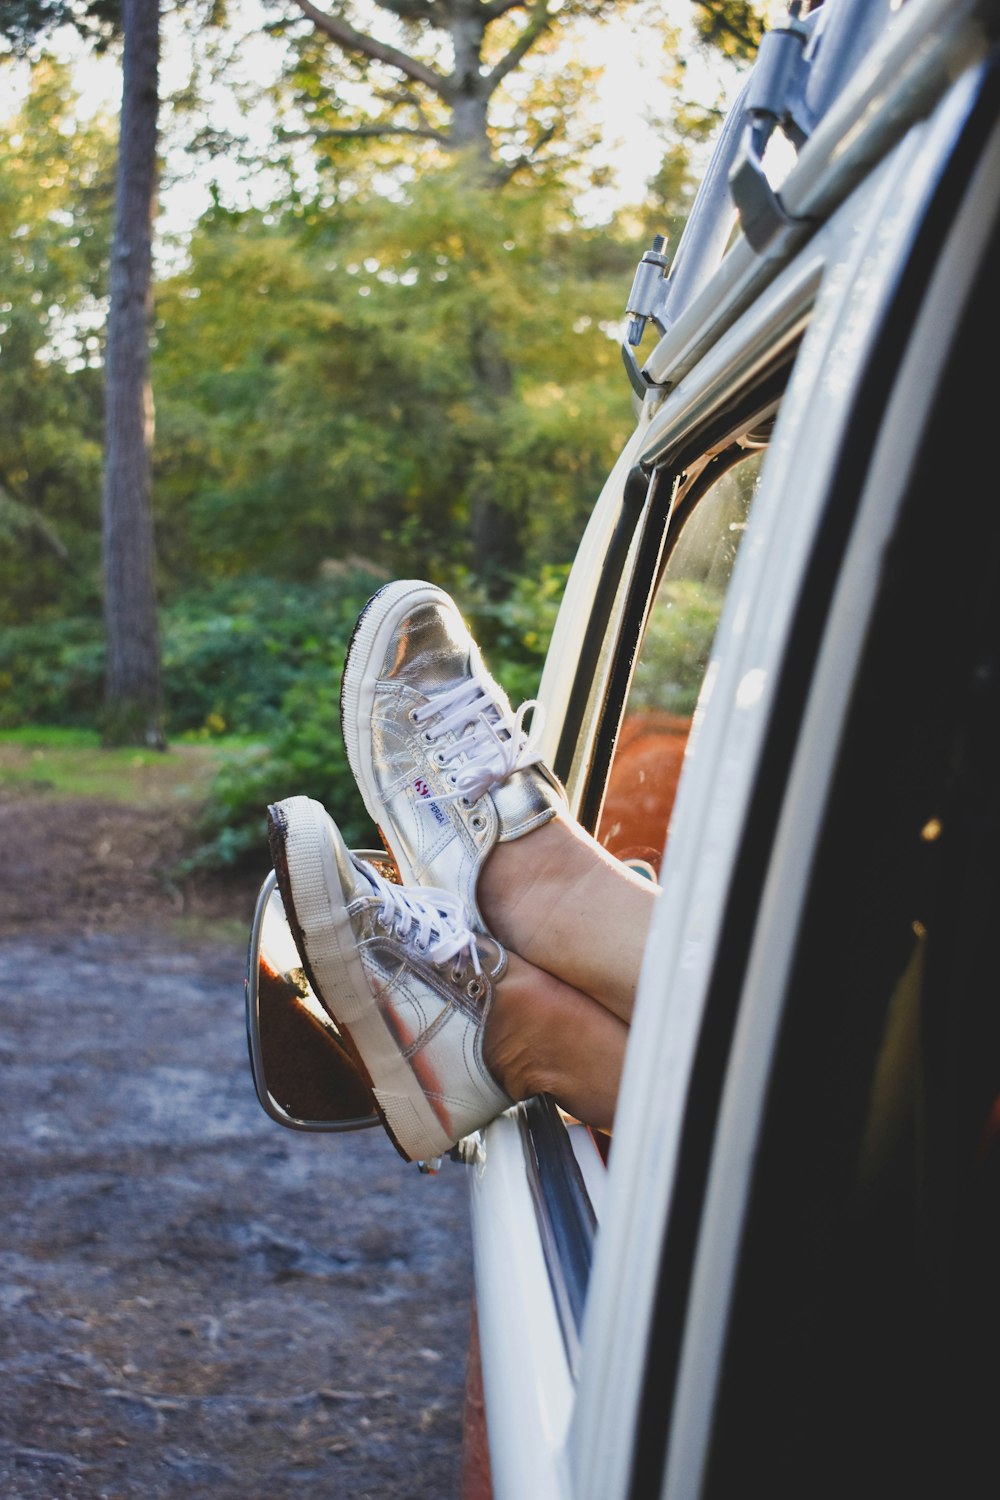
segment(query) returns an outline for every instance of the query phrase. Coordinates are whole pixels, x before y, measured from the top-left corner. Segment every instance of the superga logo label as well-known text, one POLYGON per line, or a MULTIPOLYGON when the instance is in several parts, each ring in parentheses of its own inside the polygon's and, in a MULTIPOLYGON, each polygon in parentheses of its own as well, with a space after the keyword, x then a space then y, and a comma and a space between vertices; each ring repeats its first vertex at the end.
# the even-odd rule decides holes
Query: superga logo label
POLYGON ((446 816, 433 797, 426 781, 422 778, 417 778, 412 785, 417 797, 423 801, 438 824, 444 826, 447 821, 446 816))

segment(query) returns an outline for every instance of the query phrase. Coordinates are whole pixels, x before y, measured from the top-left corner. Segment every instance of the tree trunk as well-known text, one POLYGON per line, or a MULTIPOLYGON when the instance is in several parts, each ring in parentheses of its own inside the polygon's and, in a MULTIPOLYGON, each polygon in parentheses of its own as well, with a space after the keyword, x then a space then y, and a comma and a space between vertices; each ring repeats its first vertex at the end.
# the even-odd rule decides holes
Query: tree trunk
POLYGON ((450 148, 468 153, 485 174, 491 165, 491 146, 488 133, 489 88, 481 73, 482 50, 486 24, 480 15, 460 13, 449 18, 448 30, 452 40, 454 63, 449 100, 453 112, 449 136, 450 148))
POLYGON ((110 300, 105 372, 106 430, 103 535, 105 616, 107 647, 105 741, 111 743, 138 743, 162 747, 160 661, 155 592, 151 486, 153 414, 149 353, 152 309, 152 231, 156 207, 159 32, 159 0, 123 0, 124 56, 115 224, 110 277, 110 300))

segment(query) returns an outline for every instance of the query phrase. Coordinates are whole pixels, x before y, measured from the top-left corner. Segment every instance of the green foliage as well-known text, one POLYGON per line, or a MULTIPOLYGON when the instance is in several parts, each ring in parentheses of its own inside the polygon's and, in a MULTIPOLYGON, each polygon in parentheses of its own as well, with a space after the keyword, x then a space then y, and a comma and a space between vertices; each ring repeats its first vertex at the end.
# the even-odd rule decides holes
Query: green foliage
POLYGON ((535 576, 509 577, 503 590, 487 589, 482 582, 467 574, 459 574, 448 588, 458 602, 491 672, 504 688, 515 707, 537 693, 544 661, 569 572, 567 565, 544 565, 535 576))
MULTIPOLYGON (((326 662, 331 642, 341 642, 365 600, 384 579, 374 574, 357 571, 312 585, 291 585, 263 577, 248 577, 177 598, 161 611, 164 689, 168 734, 235 735, 260 739, 272 730, 290 686, 317 661, 326 662)), ((51 724, 97 727, 101 721, 104 672, 103 631, 99 617, 89 616, 0 629, 0 725, 51 724)))
POLYGON ((736 59, 749 59, 756 53, 766 26, 765 16, 760 7, 752 4, 747 0, 695 0, 697 16, 696 30, 702 40, 720 51, 724 56, 736 59))
POLYGON ((71 25, 100 52, 104 50, 121 28, 121 0, 5 0, 0 15, 0 33, 10 44, 15 55, 29 55, 36 44, 62 26, 71 25))
POLYGON ((162 611, 164 689, 168 730, 171 734, 197 732, 210 736, 231 734, 259 739, 269 736, 280 722, 287 693, 304 674, 328 668, 330 652, 343 641, 363 603, 384 579, 370 572, 356 571, 311 585, 291 584, 256 575, 214 585, 211 589, 176 600, 162 611))
POLYGON ((630 692, 629 711, 656 709, 687 716, 693 712, 705 673, 720 615, 725 591, 692 578, 680 578, 664 585, 650 618, 630 692))
POLYGON ((414 169, 434 172, 446 157, 463 157, 482 181, 498 187, 517 173, 565 174, 595 141, 581 105, 594 85, 596 69, 583 63, 572 45, 583 21, 590 30, 621 9, 621 0, 508 0, 498 5, 470 5, 463 0, 440 0, 432 5, 383 0, 359 4, 344 0, 334 10, 310 10, 315 29, 304 30, 300 14, 279 16, 269 29, 286 43, 288 61, 279 95, 304 135, 312 135, 328 188, 341 203, 357 192, 384 191, 386 181, 407 181, 414 169))
POLYGON ((267 743, 235 755, 215 778, 201 824, 201 844, 191 860, 191 867, 219 867, 257 858, 266 847, 266 810, 269 803, 291 795, 311 795, 326 806, 349 842, 356 847, 378 847, 380 841, 365 812, 345 752, 339 726, 339 684, 344 651, 331 649, 326 661, 312 663, 285 696, 279 721, 267 743))
POLYGON ((0 128, 0 624, 95 608, 99 594, 102 391, 99 365, 114 162, 114 132, 99 122, 82 127, 76 119, 76 100, 65 69, 43 59, 33 68, 30 92, 20 112, 0 128))
MULTIPOLYGON (((196 229, 184 265, 156 287, 154 484, 167 735, 240 736, 254 743, 225 768, 213 790, 200 858, 209 863, 259 851, 267 801, 301 791, 325 801, 357 844, 373 841, 342 752, 336 700, 344 647, 364 598, 387 576, 429 576, 462 599, 491 667, 517 702, 534 694, 566 572, 593 502, 635 418, 617 347, 623 300, 646 231, 585 228, 554 174, 492 190, 464 159, 380 179, 377 147, 351 192, 332 169, 312 198, 292 191, 270 211, 227 212, 217 200, 196 229)), ((21 116, 0 126, 0 648, 0 724, 98 725, 103 697, 104 655, 100 614, 100 494, 104 294, 115 131, 101 122, 81 127, 65 74, 43 60, 21 116)), ((657 179, 657 217, 677 224, 687 205, 690 158, 679 145, 657 179)), ((531 84, 532 110, 514 110, 510 151, 529 150, 525 119, 542 128, 557 96, 531 84)))
POLYGON ((451 577, 476 561, 473 521, 487 499, 497 508, 528 569, 571 558, 585 517, 634 416, 607 320, 620 314, 622 280, 634 251, 609 253, 606 236, 583 230, 554 197, 533 192, 487 193, 454 167, 422 180, 404 204, 375 201, 355 206, 328 226, 294 216, 212 214, 192 241, 190 267, 159 290, 160 328, 154 373, 158 414, 157 498, 159 555, 170 587, 206 568, 224 577, 250 568, 293 578, 313 577, 320 560, 360 557, 389 572, 451 577))
MULTIPOLYGON (((313 796, 326 805, 354 846, 378 845, 347 763, 339 726, 339 687, 345 653, 359 612, 386 577, 357 570, 312 584, 288 584, 260 576, 218 583, 208 590, 177 599, 161 613, 167 729, 171 737, 238 737, 251 742, 229 754, 209 789, 194 866, 213 867, 261 857, 267 803, 295 793, 313 796)), ((100 620, 92 617, 0 629, 0 727, 32 725, 30 733, 45 738, 45 726, 76 726, 94 736, 102 705, 104 649, 100 620)), ((535 694, 568 569, 546 566, 536 578, 515 578, 498 595, 466 573, 451 585, 490 666, 515 704, 535 694)))
POLYGON ((0 727, 34 724, 97 728, 103 692, 104 654, 103 633, 99 617, 87 616, 34 622, 20 626, 0 626, 0 727))

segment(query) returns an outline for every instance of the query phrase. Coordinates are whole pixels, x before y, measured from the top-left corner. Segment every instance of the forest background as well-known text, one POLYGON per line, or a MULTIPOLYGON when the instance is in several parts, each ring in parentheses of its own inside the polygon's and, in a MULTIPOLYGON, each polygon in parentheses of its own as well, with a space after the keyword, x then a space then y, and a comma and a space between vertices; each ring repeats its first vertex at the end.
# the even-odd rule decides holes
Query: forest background
MULTIPOLYGON (((391 576, 431 577, 459 597, 493 669, 515 701, 533 695, 570 563, 594 501, 635 417, 619 351, 633 266, 656 232, 675 247, 731 80, 760 39, 762 15, 741 0, 353 0, 321 11, 308 0, 180 0, 160 6, 163 36, 188 65, 160 88, 161 209, 156 226, 149 349, 154 402, 152 497, 162 732, 167 742, 212 742, 221 753, 187 863, 214 866, 263 856, 266 802, 298 791, 321 799, 358 846, 373 842, 342 751, 338 720, 339 673, 354 620, 372 590, 391 576), (619 119, 595 113, 603 57, 625 44, 635 61, 619 119), (623 199, 622 183, 637 158, 650 164, 640 193, 623 199)), ((0 735, 97 747, 106 737, 106 645, 101 544, 108 294, 119 126, 115 112, 82 108, 88 68, 119 64, 123 13, 117 0, 5 0, 0 15, 0 188, 0 735)))

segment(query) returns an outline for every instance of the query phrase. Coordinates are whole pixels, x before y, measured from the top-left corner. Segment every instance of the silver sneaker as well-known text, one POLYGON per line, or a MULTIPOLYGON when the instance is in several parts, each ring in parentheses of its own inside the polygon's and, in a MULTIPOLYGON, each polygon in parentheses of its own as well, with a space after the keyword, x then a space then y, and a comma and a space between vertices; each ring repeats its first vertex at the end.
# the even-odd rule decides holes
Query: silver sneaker
POLYGON ((537 740, 542 724, 540 706, 530 701, 514 712, 504 692, 491 677, 454 601, 430 583, 410 580, 390 583, 373 596, 360 616, 347 652, 341 691, 341 726, 348 757, 368 812, 397 863, 404 885, 430 885, 456 893, 479 930, 486 931, 475 896, 479 869, 496 842, 514 840, 551 819, 565 800, 559 781, 542 765, 537 740), (533 715, 530 733, 522 727, 529 712, 533 715))
POLYGON ((433 889, 408 890, 388 881, 350 852, 332 819, 318 802, 298 795, 268 808, 270 846, 283 905, 314 992, 331 1014, 371 1088, 378 1112, 400 1154, 409 1160, 430 1162, 514 1103, 492 1078, 482 1056, 483 1033, 496 985, 506 967, 506 953, 498 941, 472 932, 454 895, 433 889))

